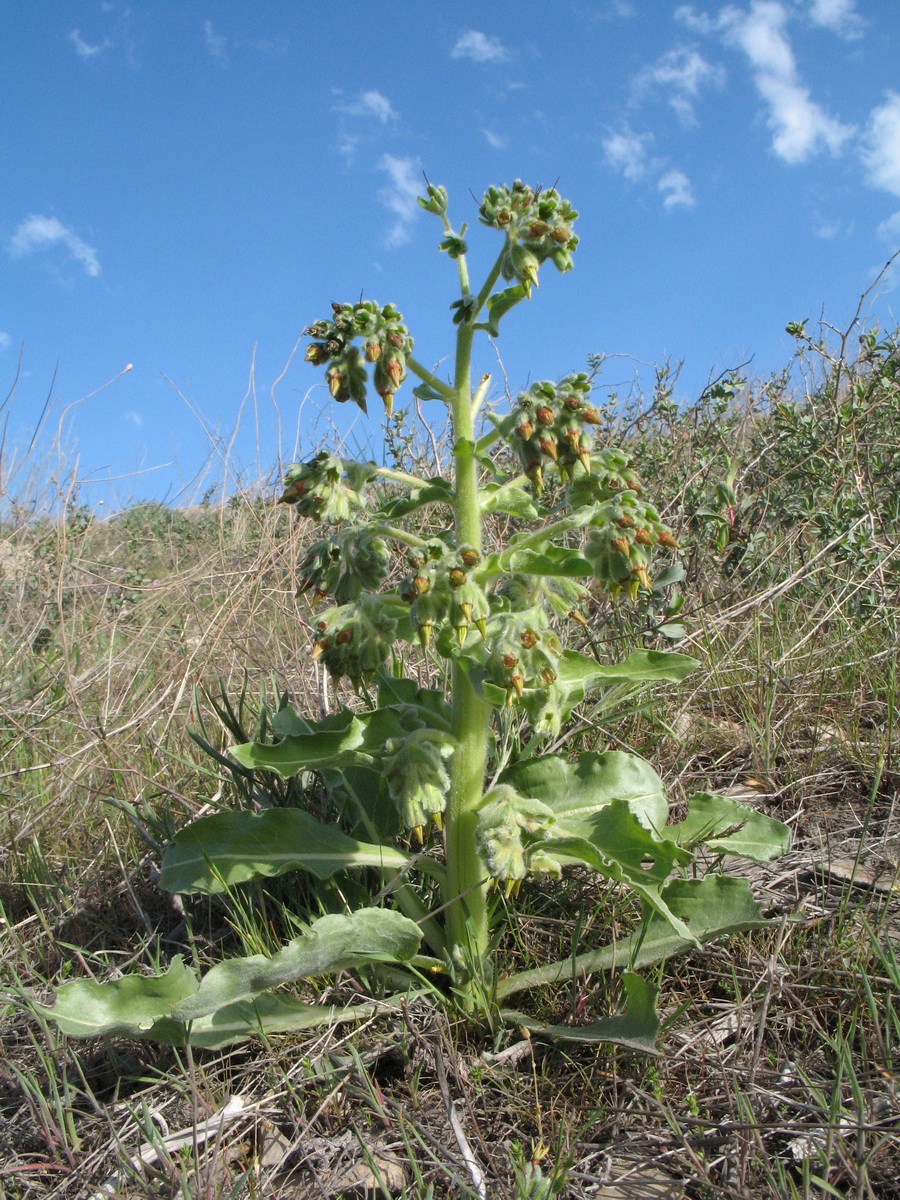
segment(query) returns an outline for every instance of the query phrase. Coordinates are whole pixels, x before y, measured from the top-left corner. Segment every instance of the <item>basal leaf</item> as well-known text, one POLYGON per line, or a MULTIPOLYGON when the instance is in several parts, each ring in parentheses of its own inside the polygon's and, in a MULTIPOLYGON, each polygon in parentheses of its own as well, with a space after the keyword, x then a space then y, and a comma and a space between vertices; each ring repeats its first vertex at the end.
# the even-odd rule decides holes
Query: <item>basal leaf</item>
POLYGON ((295 869, 305 870, 320 879, 327 879, 338 870, 368 866, 398 871, 407 864, 407 856, 392 848, 358 841, 346 835, 335 825, 324 825, 301 809, 273 808, 258 812, 227 812, 201 818, 179 832, 163 854, 160 885, 172 892, 220 893, 235 885, 257 877, 273 877, 295 869))
MULTIPOLYGON (((497 983, 497 997, 500 1002, 520 991, 561 981, 595 971, 608 971, 627 965, 637 968, 653 964, 694 947, 695 942, 676 933, 667 918, 653 911, 642 929, 603 948, 502 979, 497 983)), ((763 916, 761 905, 754 899, 747 879, 720 875, 709 875, 701 879, 673 879, 661 889, 661 896, 672 913, 689 928, 697 941, 705 943, 717 937, 766 926, 772 923, 763 916)))
POLYGON ((721 853, 744 857, 759 862, 768 861, 786 852, 790 846, 790 830, 781 822, 727 797, 708 793, 701 793, 690 797, 685 818, 679 823, 669 827, 665 833, 679 844, 691 848, 702 843, 712 850, 721 853))
POLYGON ((78 980, 64 985, 58 989, 54 1006, 40 1010, 53 1019, 66 1034, 79 1037, 106 1035, 147 1036, 159 1020, 169 1015, 173 1007, 197 991, 198 981, 194 972, 186 966, 180 956, 176 956, 167 971, 161 976, 130 975, 110 982, 100 983, 93 980, 78 980))
POLYGON ((270 957, 259 955, 227 960, 213 967, 200 981, 199 988, 174 1006, 168 1014, 176 1020, 188 1022, 209 1015, 225 1007, 251 999, 257 994, 299 979, 351 968, 372 961, 408 961, 417 953, 422 935, 418 926, 400 913, 385 909, 365 908, 348 915, 329 914, 313 922, 308 930, 270 957))
POLYGON ((624 972, 622 978, 626 994, 626 1003, 624 1011, 590 1024, 566 1026, 546 1024, 516 1011, 501 1010, 501 1016, 508 1022, 523 1026, 536 1036, 555 1041, 561 1040, 592 1043, 611 1042, 648 1054, 658 1054, 656 1043, 659 1031, 659 1022, 656 1011, 657 987, 634 972, 624 972))

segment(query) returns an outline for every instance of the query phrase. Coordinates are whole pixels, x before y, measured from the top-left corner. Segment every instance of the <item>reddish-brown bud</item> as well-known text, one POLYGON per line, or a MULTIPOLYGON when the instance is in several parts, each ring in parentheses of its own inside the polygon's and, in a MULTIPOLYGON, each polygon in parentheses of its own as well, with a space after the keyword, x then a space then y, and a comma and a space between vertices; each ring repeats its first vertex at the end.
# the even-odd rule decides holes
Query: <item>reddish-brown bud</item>
POLYGON ((466 572, 461 568, 455 567, 450 570, 449 575, 449 580, 450 586, 456 588, 462 586, 466 581, 466 572))
POLYGON ((561 245, 565 244, 572 238, 572 233, 570 229, 563 224, 554 228, 551 235, 554 241, 561 245))
POLYGON ((525 442, 532 436, 534 429, 533 424, 527 420, 522 420, 516 428, 517 433, 525 442))
POLYGON ((503 655, 501 660, 502 664, 506 670, 510 671, 517 665, 517 657, 511 653, 507 653, 503 655))
POLYGON ((640 528, 636 530, 634 537, 636 543, 640 545, 647 546, 653 545, 653 537, 650 531, 644 528, 640 528))
POLYGON ((558 452, 556 443, 551 437, 540 437, 539 442, 542 452, 555 462, 558 458, 558 452))
POLYGON ((369 341, 365 347, 365 355, 367 360, 373 363, 378 361, 381 357, 383 352, 383 348, 380 342, 376 341, 369 341))
POLYGON ((430 589, 431 584, 427 577, 420 575, 416 575, 412 581, 412 587, 416 595, 419 596, 426 594, 430 589))
POLYGON ((517 696, 521 698, 523 694, 525 681, 523 675, 519 672, 515 672, 509 675, 509 681, 517 696))
POLYGON ((527 630, 522 633, 520 640, 525 649, 532 649, 537 643, 539 639, 535 632, 532 630, 527 630))
POLYGON ((589 405, 584 407, 581 414, 581 418, 584 423, 591 425, 600 425, 602 420, 596 408, 589 405))
POLYGON ((658 541, 661 546, 672 548, 678 548, 679 543, 676 537, 668 530, 663 529, 658 532, 658 541))
POLYGON ((627 537, 619 537, 612 539, 611 544, 612 548, 624 555, 629 555, 631 547, 627 537))
POLYGON ((326 345, 319 343, 312 343, 307 347, 305 355, 305 361, 318 365, 324 363, 330 356, 326 345))
POLYGON ((629 514, 624 514, 616 519, 616 524, 624 528, 633 528, 635 524, 634 518, 629 514))
POLYGON ((397 349, 402 349, 404 346, 405 339, 399 331, 393 330, 388 333, 388 339, 393 347, 397 349))
POLYGON ((404 374, 403 366, 398 359, 392 358, 385 363, 385 369, 395 388, 399 386, 402 381, 404 374))
POLYGON ((536 416, 540 424, 547 426, 554 424, 555 417, 552 409, 546 406, 541 406, 536 411, 536 416))
POLYGON ((337 644, 344 645, 348 644, 353 640, 354 632, 353 627, 345 627, 338 632, 335 639, 337 644))
POLYGON ((529 237, 534 239, 542 237, 550 231, 551 227, 546 221, 540 220, 536 220, 529 226, 528 233, 529 237))
POLYGON ((461 551, 460 558, 466 567, 470 568, 478 564, 480 557, 477 551, 473 548, 466 548, 461 551))
POLYGON ((326 373, 326 377, 330 392, 333 398, 337 399, 343 390, 345 382, 342 372, 337 368, 332 368, 326 373))

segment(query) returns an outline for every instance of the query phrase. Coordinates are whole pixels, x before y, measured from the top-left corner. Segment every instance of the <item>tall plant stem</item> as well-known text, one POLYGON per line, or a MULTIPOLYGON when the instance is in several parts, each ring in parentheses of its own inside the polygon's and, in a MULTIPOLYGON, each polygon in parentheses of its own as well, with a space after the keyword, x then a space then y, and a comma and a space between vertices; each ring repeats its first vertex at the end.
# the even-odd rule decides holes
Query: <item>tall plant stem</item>
MULTIPOLYGON (((487 911, 487 870, 478 853, 476 841, 477 810, 481 800, 486 766, 490 708, 477 694, 462 663, 454 660, 452 677, 453 697, 453 732, 457 745, 451 763, 451 787, 445 814, 446 880, 444 898, 447 909, 448 946, 458 951, 466 965, 471 984, 483 984, 489 939, 487 911)), ((452 414, 455 444, 455 522, 457 545, 466 545, 481 553, 481 515, 478 491, 477 461, 472 451, 474 432, 470 378, 471 346, 474 332, 469 321, 458 330, 452 414)))

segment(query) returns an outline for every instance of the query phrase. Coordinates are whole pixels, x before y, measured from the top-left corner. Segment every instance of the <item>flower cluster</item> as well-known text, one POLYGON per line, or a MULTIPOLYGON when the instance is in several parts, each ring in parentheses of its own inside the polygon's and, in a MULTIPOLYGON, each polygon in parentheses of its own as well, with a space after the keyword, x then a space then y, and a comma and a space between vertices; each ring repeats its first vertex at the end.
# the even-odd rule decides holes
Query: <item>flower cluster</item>
POLYGON ((456 745, 450 734, 428 727, 413 731, 404 738, 390 739, 385 743, 383 769, 389 792, 405 828, 413 830, 417 838, 421 843, 424 826, 431 820, 440 826, 440 815, 444 810, 450 782, 446 764, 456 745))
POLYGON ((364 503, 361 493, 363 486, 372 475, 371 468, 363 464, 349 463, 323 450, 304 464, 290 464, 286 470, 283 491, 278 503, 294 504, 299 515, 333 525, 338 525, 348 520, 364 503))
POLYGON ((406 557, 411 571, 400 584, 400 598, 410 605, 410 618, 423 647, 430 645, 434 627, 448 621, 455 631, 460 646, 464 642, 469 629, 473 624, 485 636, 489 602, 482 589, 469 578, 469 571, 478 564, 480 556, 473 548, 464 546, 457 551, 438 538, 431 538, 424 547, 411 549, 406 557))
POLYGON ((614 596, 623 590, 634 599, 641 587, 650 590, 652 583, 648 568, 653 547, 677 548, 678 541, 663 523, 656 509, 638 496, 634 490, 627 490, 597 505, 583 551, 584 555, 592 565, 595 579, 614 596))
POLYGON ((375 670, 387 661, 397 633, 397 620, 385 598, 364 592, 353 602, 330 609, 322 613, 316 625, 316 634, 312 652, 313 660, 320 657, 330 674, 336 677, 348 676, 356 687, 361 680, 368 680, 375 670))
POLYGON ((390 554, 385 541, 364 526, 351 529, 345 533, 334 533, 312 544, 300 564, 301 579, 296 595, 314 591, 314 601, 329 595, 340 605, 355 599, 364 591, 375 591, 387 576, 390 565, 390 554))
POLYGON ((551 628, 545 611, 540 606, 518 611, 498 611, 488 623, 487 642, 485 648, 485 664, 490 682, 506 690, 507 704, 512 705, 522 697, 526 688, 547 688, 555 682, 562 648, 560 641, 551 628))
POLYGON ((517 179, 512 186, 492 187, 485 193, 479 209, 481 222, 507 233, 507 243, 501 270, 504 279, 518 281, 529 295, 533 285, 537 284, 538 268, 549 257, 560 271, 568 271, 572 265, 572 255, 579 240, 570 227, 579 214, 559 194, 555 188, 534 190, 517 179))
POLYGON ((499 784, 486 794, 478 811, 476 838, 480 854, 484 860, 493 880, 506 880, 507 892, 515 890, 530 868, 540 871, 554 870, 556 874, 560 873, 559 863, 551 863, 542 855, 538 863, 533 863, 524 843, 522 834, 539 832, 554 821, 552 810, 539 800, 521 796, 511 785, 499 784))
POLYGON ((413 341, 399 311, 392 305, 379 306, 375 301, 362 301, 354 305, 333 303, 333 319, 314 322, 304 332, 316 340, 307 348, 305 359, 315 365, 327 365, 326 378, 332 397, 340 403, 351 399, 366 411, 367 363, 374 364, 373 384, 382 398, 388 415, 392 412, 393 396, 407 374, 406 360, 413 348, 413 341), (363 339, 363 351, 353 344, 356 338, 363 339))
POLYGON ((514 426, 515 444, 526 474, 539 494, 543 488, 543 464, 546 459, 555 463, 561 476, 570 481, 574 479, 575 465, 580 463, 586 473, 590 473, 592 440, 582 425, 599 425, 601 419, 595 407, 589 403, 590 381, 585 373, 567 375, 557 383, 538 381, 526 392, 520 393, 514 426))

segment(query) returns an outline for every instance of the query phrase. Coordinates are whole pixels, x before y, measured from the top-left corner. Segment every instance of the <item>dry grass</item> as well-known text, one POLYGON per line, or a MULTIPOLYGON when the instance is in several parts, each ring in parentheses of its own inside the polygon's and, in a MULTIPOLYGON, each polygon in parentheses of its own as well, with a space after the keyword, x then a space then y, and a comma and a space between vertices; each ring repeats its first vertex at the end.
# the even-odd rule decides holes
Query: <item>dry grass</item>
MULTIPOLYGON (((688 604, 689 643, 704 666, 681 691, 613 726, 597 722, 587 704, 572 739, 627 745, 654 758, 678 799, 698 787, 736 788, 794 826, 792 854, 753 876, 779 921, 773 928, 670 963, 660 973, 664 1058, 649 1061, 616 1049, 555 1045, 460 1025, 427 1002, 357 1028, 191 1055, 125 1041, 71 1043, 36 1018, 30 1004, 64 979, 157 964, 179 951, 203 965, 227 945, 278 936, 279 914, 296 902, 284 880, 231 912, 218 902, 174 902, 155 887, 158 844, 206 806, 240 802, 235 779, 186 736, 202 717, 207 736, 224 752, 228 742, 208 697, 228 696, 251 728, 261 692, 288 691, 299 708, 315 713, 324 701, 323 682, 307 659, 309 610, 291 586, 306 533, 266 499, 241 493, 229 503, 182 511, 138 505, 101 524, 72 508, 63 519, 39 519, 7 505, 0 527, 0 798, 2 802, 0 1008, 0 1194, 9 1197, 321 1197, 368 1186, 371 1194, 434 1197, 842 1197, 881 1200, 900 1195, 900 976, 896 892, 900 847, 896 714, 897 617, 887 592, 882 607, 860 611, 854 596, 872 583, 828 556, 801 555, 798 531, 788 529, 763 560, 742 573, 684 518, 694 589, 688 604)), ((628 901, 575 871, 559 886, 527 886, 501 953, 525 966, 566 954, 631 918, 628 901)), ((596 977, 575 979, 534 1000, 557 1023, 605 1014, 617 999, 614 983, 596 977)), ((640 637, 640 624, 600 609, 592 625, 625 640, 640 637)), ((336 979, 322 996, 348 993, 353 981, 336 979)), ((677 453, 693 462, 690 438, 677 453)))

